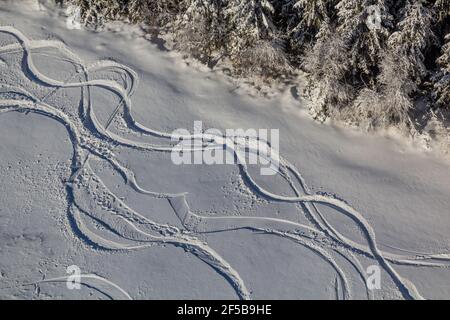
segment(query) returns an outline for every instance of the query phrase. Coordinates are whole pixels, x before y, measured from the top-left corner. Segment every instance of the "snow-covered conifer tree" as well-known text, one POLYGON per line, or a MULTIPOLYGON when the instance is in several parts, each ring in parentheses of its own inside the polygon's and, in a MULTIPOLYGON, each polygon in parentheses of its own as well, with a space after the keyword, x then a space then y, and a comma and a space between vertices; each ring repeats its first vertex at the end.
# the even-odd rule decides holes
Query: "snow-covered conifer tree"
POLYGON ((385 42, 389 35, 392 27, 392 19, 387 2, 383 0, 372 1, 370 0, 342 0, 336 5, 338 20, 338 26, 337 31, 344 39, 350 53, 349 67, 352 71, 354 80, 363 77, 364 81, 369 82, 373 81, 375 73, 374 69, 379 61, 380 54, 383 50, 385 42))
POLYGON ((344 40, 340 36, 335 34, 327 25, 323 25, 319 32, 320 36, 314 46, 306 53, 304 61, 304 66, 308 73, 309 90, 311 94, 313 102, 311 109, 313 116, 318 119, 324 119, 331 116, 339 116, 340 109, 349 105, 354 96, 354 90, 350 84, 345 80, 346 76, 349 72, 349 65, 347 62, 350 57, 344 40))
POLYGON ((133 23, 146 22, 153 26, 157 26, 161 27, 173 21, 176 14, 181 11, 183 2, 176 0, 69 0, 67 2, 80 8, 82 22, 87 26, 93 28, 97 28, 103 25, 106 21, 113 20, 126 20, 133 23))
POLYGON ((436 0, 434 4, 434 7, 436 11, 437 19, 440 21, 450 18, 450 0, 436 0))
POLYGON ((268 0, 250 0, 246 1, 236 0, 229 0, 225 12, 228 24, 231 29, 231 52, 239 52, 245 49, 246 46, 262 39, 271 39, 276 31, 272 19, 275 10, 270 1, 268 0))
POLYGON ((294 44, 301 45, 307 40, 311 40, 324 25, 330 23, 330 10, 334 7, 336 0, 288 0, 284 5, 284 14, 287 25, 287 30, 294 44))
POLYGON ((450 110, 450 0, 435 0, 434 7, 435 13, 438 21, 437 28, 441 36, 443 44, 441 50, 440 55, 436 61, 437 65, 437 73, 433 76, 434 86, 432 96, 434 98, 435 106, 449 110, 450 110))
POLYGON ((401 12, 402 16, 401 20, 397 25, 397 30, 390 37, 388 41, 388 47, 382 59, 380 68, 381 72, 378 78, 380 85, 380 92, 383 108, 378 116, 384 124, 399 124, 413 126, 413 121, 409 120, 416 115, 411 114, 414 104, 413 95, 417 90, 427 73, 424 52, 432 41, 435 41, 435 36, 432 29, 433 15, 425 1, 417 0, 408 0, 405 6, 401 12))
POLYGON ((310 74, 310 84, 319 90, 322 100, 320 104, 315 106, 314 113, 326 116, 330 116, 348 119, 353 107, 352 102, 357 95, 359 87, 375 89, 378 63, 384 49, 386 40, 390 31, 392 18, 389 14, 387 2, 379 0, 375 1, 365 0, 341 0, 336 5, 337 21, 324 20, 316 36, 316 42, 312 50, 307 53, 305 65, 310 74))
POLYGON ((408 71, 415 81, 419 81, 426 74, 425 57, 425 51, 432 42, 436 42, 436 37, 432 29, 434 20, 433 13, 426 5, 426 1, 420 0, 408 0, 406 5, 402 11, 402 19, 397 26, 398 30, 391 35, 388 41, 389 45, 389 51, 396 55, 405 55, 407 58, 405 67, 408 71))
POLYGON ((433 95, 435 99, 437 107, 442 107, 450 110, 450 33, 445 37, 446 43, 442 49, 442 54, 437 61, 439 65, 440 70, 437 76, 436 75, 437 80, 434 85, 434 90, 433 95))
POLYGON ((111 20, 120 19, 124 11, 124 6, 121 0, 72 0, 72 3, 80 8, 81 16, 82 23, 86 26, 92 28, 97 28, 103 25, 105 21, 111 20))
POLYGON ((133 23, 137 23, 146 21, 150 22, 153 13, 152 10, 152 1, 144 0, 130 0, 126 6, 125 11, 126 9, 126 16, 129 21, 133 23))
POLYGON ((184 0, 184 6, 186 9, 179 15, 176 27, 177 31, 177 41, 183 49, 192 53, 197 56, 205 56, 209 59, 215 51, 220 49, 224 45, 225 27, 223 11, 224 5, 224 0, 184 0))
POLYGON ((227 35, 227 50, 230 57, 233 62, 238 68, 265 73, 275 72, 280 69, 286 68, 286 62, 283 45, 273 21, 273 16, 275 13, 275 9, 269 0, 250 0, 246 1, 236 0, 229 0, 225 12, 226 20, 228 28, 227 35))

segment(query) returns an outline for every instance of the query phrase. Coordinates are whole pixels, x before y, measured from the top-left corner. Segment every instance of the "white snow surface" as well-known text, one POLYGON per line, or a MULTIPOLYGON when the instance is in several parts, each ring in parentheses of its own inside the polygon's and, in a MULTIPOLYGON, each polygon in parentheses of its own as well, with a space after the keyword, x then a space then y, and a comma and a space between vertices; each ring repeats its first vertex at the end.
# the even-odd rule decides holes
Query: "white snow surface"
POLYGON ((311 121, 297 93, 302 89, 292 86, 271 99, 248 95, 245 85, 240 86, 223 75, 188 61, 141 36, 138 29, 118 24, 106 31, 68 30, 65 19, 54 12, 10 2, 0 2, 0 299, 383 299, 450 299, 450 167, 435 155, 416 150, 404 140, 360 133, 311 121), (203 121, 204 128, 280 129, 281 170, 277 176, 261 176, 258 166, 232 165, 173 165, 170 156, 170 132, 179 128, 193 129, 194 121, 203 121), (366 284, 367 268, 374 265, 381 269, 381 289, 370 290, 366 284), (67 266, 77 265, 82 273, 80 290, 68 290, 67 266))

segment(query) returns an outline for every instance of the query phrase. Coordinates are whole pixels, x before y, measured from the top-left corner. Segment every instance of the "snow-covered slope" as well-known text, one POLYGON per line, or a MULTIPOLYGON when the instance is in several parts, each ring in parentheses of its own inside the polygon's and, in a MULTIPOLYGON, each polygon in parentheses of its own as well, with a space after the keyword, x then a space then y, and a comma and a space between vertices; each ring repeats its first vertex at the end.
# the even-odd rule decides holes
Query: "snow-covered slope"
MULTIPOLYGON (((450 173, 448 165, 433 156, 417 152, 400 140, 363 135, 331 126, 318 124, 309 119, 296 94, 299 88, 290 88, 273 99, 253 97, 221 75, 203 68, 190 66, 176 54, 166 51, 131 32, 111 31, 100 33, 67 29, 65 20, 46 11, 28 10, 1 3, 0 22, 0 298, 115 298, 122 299, 199 298, 374 299, 450 298, 450 276, 450 173), (204 129, 216 128, 222 131, 231 128, 279 129, 281 165, 279 175, 262 176, 257 166, 233 165, 174 165, 170 155, 170 133, 179 127, 193 131, 194 121, 202 120, 204 129), (67 266, 77 265, 83 274, 81 290, 69 290, 66 285, 67 266), (381 289, 368 290, 365 282, 372 275, 370 265, 381 269, 381 289)), ((215 137, 218 145, 227 142, 215 137)))

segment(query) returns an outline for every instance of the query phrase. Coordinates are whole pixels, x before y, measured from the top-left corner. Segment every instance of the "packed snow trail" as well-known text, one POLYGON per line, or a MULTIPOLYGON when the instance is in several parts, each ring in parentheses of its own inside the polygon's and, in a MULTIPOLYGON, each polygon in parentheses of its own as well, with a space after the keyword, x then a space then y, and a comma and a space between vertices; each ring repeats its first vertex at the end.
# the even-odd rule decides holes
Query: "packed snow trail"
MULTIPOLYGON (((132 298, 125 290, 115 283, 107 279, 94 274, 79 274, 77 276, 80 282, 79 283, 87 286, 92 287, 100 291, 95 284, 91 284, 88 280, 96 280, 109 286, 117 290, 125 299, 122 300, 133 300, 132 298)), ((66 284, 73 281, 73 276, 62 276, 60 277, 49 278, 29 283, 21 284, 22 287, 29 286, 37 286, 41 284, 50 283, 62 283, 66 284)), ((106 293, 104 294, 108 295, 113 300, 113 296, 106 293)), ((6 288, 0 288, 1 290, 6 288)))
POLYGON ((322 194, 312 194, 299 171, 283 157, 272 159, 273 151, 268 142, 254 139, 247 144, 235 146, 237 139, 210 134, 177 135, 148 128, 135 120, 132 113, 132 95, 137 88, 138 76, 134 70, 111 60, 106 60, 86 66, 80 58, 62 43, 54 41, 31 40, 14 27, 0 27, 0 32, 14 36, 19 42, 7 45, 0 49, 0 54, 23 53, 24 71, 40 82, 55 89, 42 99, 38 99, 25 89, 2 85, 2 94, 20 94, 25 100, 6 99, 0 100, 0 113, 12 111, 23 112, 35 112, 56 120, 64 125, 69 133, 74 151, 71 178, 66 182, 71 201, 69 213, 73 218, 79 231, 98 247, 108 250, 134 250, 150 248, 155 244, 170 244, 183 248, 211 266, 231 284, 240 298, 249 299, 251 295, 239 273, 223 258, 206 243, 198 239, 197 234, 214 231, 224 232, 237 229, 245 229, 264 232, 288 239, 312 251, 334 269, 342 286, 343 298, 352 299, 352 291, 344 271, 338 264, 330 251, 338 252, 354 265, 363 281, 362 267, 355 254, 361 254, 374 258, 390 276, 403 296, 408 299, 423 299, 415 285, 396 271, 391 264, 403 264, 418 267, 448 267, 449 255, 445 253, 409 257, 382 252, 378 247, 374 230, 362 214, 347 203, 334 197, 322 194), (225 148, 233 152, 237 159, 242 177, 254 194, 269 201, 304 204, 307 209, 307 214, 313 218, 315 227, 310 226, 283 219, 258 217, 232 216, 204 217, 191 212, 186 201, 189 190, 181 194, 161 193, 144 189, 137 182, 134 172, 120 163, 111 151, 113 144, 146 152, 172 152, 173 144, 158 145, 130 140, 108 130, 109 125, 118 114, 121 106, 127 126, 137 133, 163 139, 202 139, 202 147, 193 147, 182 151, 191 152, 213 148, 225 148), (88 165, 92 157, 109 163, 136 192, 154 198, 167 199, 183 225, 190 233, 171 225, 157 223, 129 207, 110 190, 88 165), (282 196, 265 189, 254 180, 245 163, 245 153, 270 155, 267 159, 281 164, 280 175, 287 181, 296 196, 282 196), (33 63, 33 50, 47 47, 56 49, 76 67, 78 73, 64 82, 53 79, 40 72, 33 63), (336 213, 348 216, 363 233, 368 244, 361 244, 350 240, 340 233, 324 218, 316 204, 322 204, 334 209, 336 213), (78 88, 82 90, 80 117, 66 114, 45 102, 46 98, 58 89, 78 88), (90 91, 92 87, 106 89, 119 97, 120 101, 104 126, 97 118, 90 91), (114 240, 105 238, 89 228, 83 217, 98 219, 110 227, 110 231, 120 239, 114 240), (126 80, 124 86, 113 80, 100 79, 89 80, 90 72, 113 69, 125 75, 126 80), (93 209, 103 196, 114 200, 107 211, 93 209), (85 81, 71 82, 75 76, 83 76, 85 81), (95 199, 93 205, 83 205, 87 198, 95 199), (294 180, 301 185, 303 193, 296 188, 294 180), (317 238, 328 239, 328 242, 318 241, 317 238), (94 183, 99 188, 91 188, 94 183))

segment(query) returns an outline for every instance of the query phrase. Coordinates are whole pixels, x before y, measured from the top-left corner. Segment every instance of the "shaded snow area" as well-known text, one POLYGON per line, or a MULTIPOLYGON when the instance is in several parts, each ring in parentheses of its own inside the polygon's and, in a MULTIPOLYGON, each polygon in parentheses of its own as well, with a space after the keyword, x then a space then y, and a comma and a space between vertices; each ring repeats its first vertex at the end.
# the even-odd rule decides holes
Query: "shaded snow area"
MULTIPOLYGON (((407 299, 450 299, 450 171, 448 165, 434 156, 416 151, 398 139, 365 135, 311 121, 296 93, 302 88, 290 88, 273 98, 252 97, 221 74, 185 62, 180 56, 129 32, 107 31, 99 33, 67 28, 66 20, 47 11, 30 7, 20 10, 15 4, 0 3, 0 299, 407 299), (229 141, 218 134, 227 129, 279 129, 279 168, 275 175, 262 175, 261 165, 231 164, 175 164, 171 156, 173 131, 182 127, 192 133, 195 121, 202 121, 203 129, 216 128, 219 133, 209 135, 209 146, 228 148, 229 141)), ((267 141, 257 145, 270 148, 267 141)))

